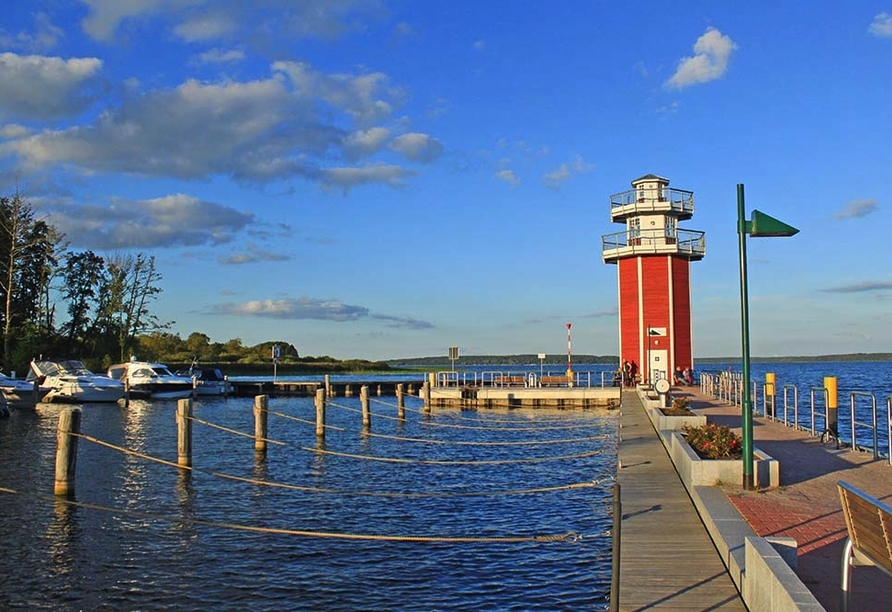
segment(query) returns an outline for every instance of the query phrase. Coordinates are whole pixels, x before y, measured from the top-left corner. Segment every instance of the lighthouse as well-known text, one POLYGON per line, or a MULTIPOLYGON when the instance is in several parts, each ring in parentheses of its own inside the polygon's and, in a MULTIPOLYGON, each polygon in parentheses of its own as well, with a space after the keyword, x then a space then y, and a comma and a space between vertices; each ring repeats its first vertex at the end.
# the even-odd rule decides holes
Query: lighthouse
POLYGON ((679 222, 691 219, 694 211, 694 192, 669 187, 669 179, 650 174, 631 181, 632 189, 609 196, 611 222, 624 224, 625 230, 602 236, 602 256, 605 263, 616 264, 618 269, 619 359, 637 364, 641 382, 652 384, 664 378, 671 382, 676 369, 693 368, 690 274, 690 262, 702 259, 705 254, 705 232, 679 228, 679 222))

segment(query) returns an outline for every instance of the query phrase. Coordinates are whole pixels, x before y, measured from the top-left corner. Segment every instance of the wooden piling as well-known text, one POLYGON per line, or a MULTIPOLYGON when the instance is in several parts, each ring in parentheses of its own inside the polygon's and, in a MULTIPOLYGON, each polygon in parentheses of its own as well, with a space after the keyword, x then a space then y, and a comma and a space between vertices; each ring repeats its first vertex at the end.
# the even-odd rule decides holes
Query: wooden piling
POLYGON ((268 395, 259 395, 255 397, 253 410, 255 419, 255 451, 265 452, 267 448, 268 428, 268 395))
POLYGON ((422 391, 424 403, 424 412, 428 415, 431 411, 431 387, 429 381, 425 381, 423 384, 422 391))
POLYGON ((369 388, 365 385, 360 388, 360 397, 362 409, 362 424, 364 429, 370 428, 371 424, 370 409, 369 388))
POLYGON ((352 385, 348 384, 346 384, 344 388, 344 397, 352 397, 353 393, 352 389, 352 385))
POLYGON ((75 480, 78 436, 80 429, 82 411, 77 408, 68 408, 61 411, 57 431, 57 449, 55 467, 54 494, 58 496, 73 496, 75 491, 75 480))
POLYGON ((324 389, 317 389, 315 397, 316 419, 316 436, 323 439, 325 435, 325 412, 326 394, 324 389))
POLYGON ((332 397, 332 395, 330 375, 326 374, 324 377, 324 387, 325 397, 332 397))
POLYGON ((397 400, 398 418, 404 420, 405 420, 405 404, 403 386, 402 382, 396 385, 396 394, 397 400))
POLYGON ((188 468, 192 466, 192 419, 193 405, 191 397, 178 400, 176 416, 177 420, 178 442, 178 466, 188 468))

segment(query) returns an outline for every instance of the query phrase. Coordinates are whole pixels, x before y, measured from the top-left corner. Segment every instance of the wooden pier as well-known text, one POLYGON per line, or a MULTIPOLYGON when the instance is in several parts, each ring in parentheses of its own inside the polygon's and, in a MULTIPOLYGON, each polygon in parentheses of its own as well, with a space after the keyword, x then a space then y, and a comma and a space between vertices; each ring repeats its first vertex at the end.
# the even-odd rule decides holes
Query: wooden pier
POLYGON ((746 607, 674 466, 652 425, 636 392, 631 390, 624 393, 620 426, 617 481, 621 492, 621 521, 619 541, 613 541, 619 552, 617 591, 612 594, 611 610, 638 611, 659 608, 678 610, 723 610, 744 612, 746 607))
MULTIPOLYGON (((542 386, 528 386, 524 378, 520 376, 517 380, 499 379, 489 384, 472 385, 430 386, 430 403, 431 407, 472 409, 479 408, 614 408, 619 406, 621 394, 620 387, 581 386, 575 387, 567 385, 566 379, 562 379, 563 386, 556 386, 556 382, 550 381, 542 386)), ((411 396, 422 397, 426 380, 419 378, 408 378, 400 380, 338 381, 323 380, 315 381, 286 381, 230 380, 234 388, 233 396, 250 397, 261 395, 272 397, 315 397, 317 390, 324 389, 327 397, 346 397, 359 396, 362 387, 367 387, 370 396, 396 396, 398 385, 402 385, 403 392, 411 396)))
POLYGON ((404 392, 410 395, 417 395, 424 382, 420 377, 402 380, 378 381, 353 381, 349 382, 337 381, 272 381, 230 380, 234 388, 233 395, 239 397, 253 397, 259 395, 266 395, 272 397, 314 397, 318 389, 325 389, 327 397, 345 397, 358 396, 362 387, 367 385, 370 395, 387 396, 396 395, 396 386, 402 383, 404 392))

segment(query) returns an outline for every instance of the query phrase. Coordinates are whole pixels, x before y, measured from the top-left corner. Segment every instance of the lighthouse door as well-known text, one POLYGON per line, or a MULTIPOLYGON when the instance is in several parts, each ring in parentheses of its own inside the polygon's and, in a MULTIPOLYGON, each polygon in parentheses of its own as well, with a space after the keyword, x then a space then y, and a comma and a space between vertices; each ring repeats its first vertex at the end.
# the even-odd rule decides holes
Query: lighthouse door
POLYGON ((651 385, 655 384, 657 380, 664 378, 668 379, 667 372, 668 357, 667 350, 663 349, 653 350, 652 348, 649 352, 648 363, 648 381, 651 385))

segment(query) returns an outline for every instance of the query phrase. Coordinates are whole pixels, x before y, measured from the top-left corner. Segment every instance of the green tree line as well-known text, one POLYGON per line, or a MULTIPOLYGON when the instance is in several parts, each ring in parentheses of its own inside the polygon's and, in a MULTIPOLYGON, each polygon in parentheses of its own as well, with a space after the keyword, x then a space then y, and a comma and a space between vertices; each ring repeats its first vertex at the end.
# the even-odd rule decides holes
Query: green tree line
POLYGON ((152 306, 162 292, 161 279, 154 258, 143 253, 118 253, 102 256, 89 250, 79 251, 70 249, 64 235, 46 219, 38 217, 30 203, 18 192, 10 197, 0 197, 0 327, 2 331, 2 369, 24 372, 33 357, 65 357, 81 359, 94 371, 103 371, 110 365, 137 355, 140 359, 187 365, 196 361, 206 364, 238 364, 248 372, 255 366, 272 364, 272 346, 279 345, 283 371, 327 366, 331 371, 348 370, 388 369, 387 363, 361 360, 342 362, 327 356, 301 358, 293 345, 284 341, 272 341, 245 347, 239 338, 214 343, 202 332, 194 332, 185 339, 168 331, 174 322, 161 321, 152 311, 152 306))

